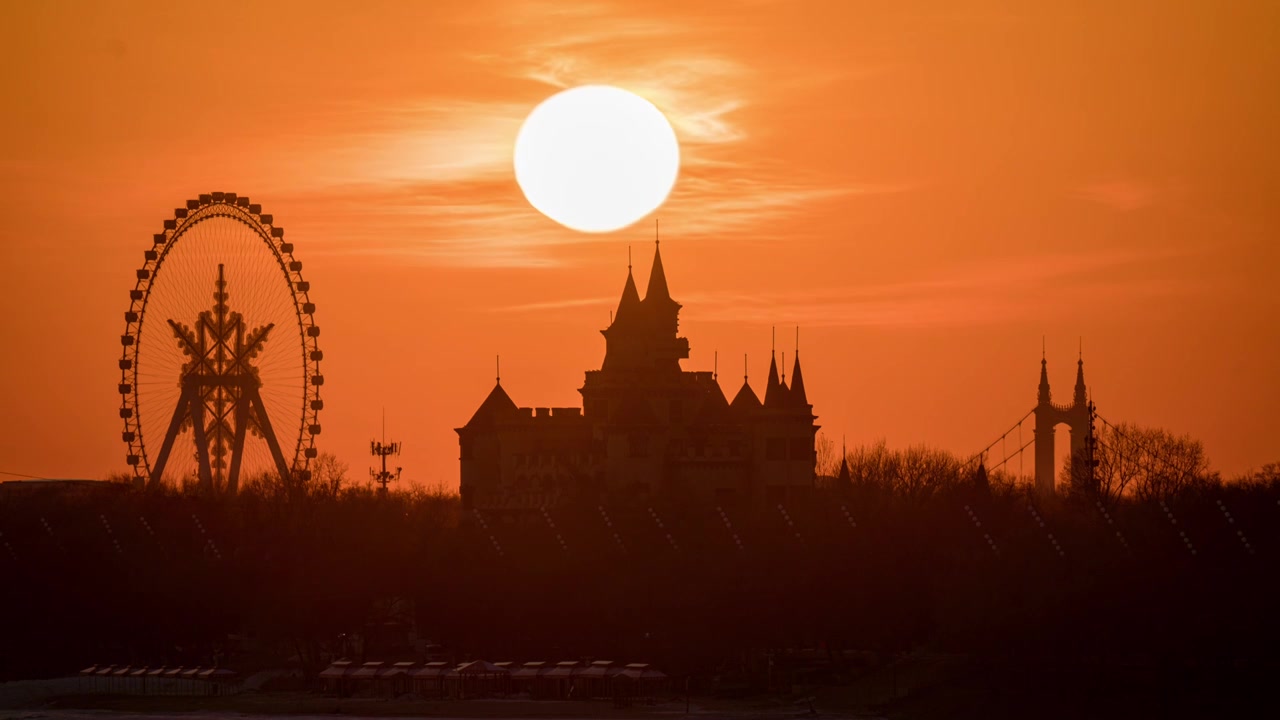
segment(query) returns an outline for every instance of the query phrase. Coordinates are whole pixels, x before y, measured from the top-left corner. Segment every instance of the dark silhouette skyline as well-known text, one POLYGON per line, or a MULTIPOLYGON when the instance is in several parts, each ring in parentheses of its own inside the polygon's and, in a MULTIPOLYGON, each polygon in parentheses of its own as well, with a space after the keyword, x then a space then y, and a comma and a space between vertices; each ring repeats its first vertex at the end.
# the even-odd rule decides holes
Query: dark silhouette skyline
POLYGON ((588 370, 581 390, 583 407, 519 408, 497 379, 493 388, 459 433, 462 502, 465 509, 540 508, 571 502, 627 498, 640 503, 655 496, 673 496, 726 505, 776 503, 794 495, 812 492, 816 486, 815 438, 819 428, 805 389, 799 354, 795 354, 790 387, 780 377, 776 355, 771 360, 762 403, 746 379, 731 404, 725 396, 714 372, 684 371, 679 363, 690 355, 690 341, 679 335, 680 304, 671 297, 659 245, 656 240, 646 293, 641 300, 630 266, 617 308, 603 334, 607 347, 599 370, 588 370))

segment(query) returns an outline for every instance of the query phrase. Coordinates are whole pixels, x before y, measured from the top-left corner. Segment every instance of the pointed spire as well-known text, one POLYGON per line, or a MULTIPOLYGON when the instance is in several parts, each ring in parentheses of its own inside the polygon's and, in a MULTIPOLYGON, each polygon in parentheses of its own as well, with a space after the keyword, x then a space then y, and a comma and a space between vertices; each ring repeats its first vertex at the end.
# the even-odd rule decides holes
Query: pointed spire
POLYGON ((1074 389, 1073 400, 1074 404, 1078 406, 1082 406, 1088 403, 1087 390, 1084 377, 1082 354, 1082 339, 1079 353, 1077 368, 1077 376, 1074 389))
POLYGON ((780 382, 776 357, 771 357, 771 362, 768 375, 765 393, 764 406, 771 409, 782 408, 785 404, 786 394, 786 388, 780 382))
POLYGON ((637 312, 641 303, 629 261, 628 270, 628 274, 620 301, 616 312, 613 316, 613 324, 616 324, 625 318, 629 318, 637 312))
POLYGON ((796 352, 792 372, 792 379, 790 387, 790 396, 792 403, 800 407, 804 407, 808 405, 807 397, 798 352, 796 352))
POLYGON ((974 486, 980 491, 985 492, 989 490, 989 480, 987 472, 985 468, 984 461, 980 458, 978 466, 974 476, 974 486))
POLYGON ((744 381, 742 386, 734 398, 730 405, 731 409, 740 412, 746 412, 755 410, 761 407, 760 401, 750 386, 748 378, 748 356, 744 353, 744 381))
POLYGON ((645 301, 671 302, 658 242, 655 238, 655 253, 646 291, 645 301))
POLYGON ((1047 371, 1047 362, 1042 338, 1042 358, 1039 388, 1038 389, 1038 403, 1043 405, 1051 403, 1051 395, 1047 371))

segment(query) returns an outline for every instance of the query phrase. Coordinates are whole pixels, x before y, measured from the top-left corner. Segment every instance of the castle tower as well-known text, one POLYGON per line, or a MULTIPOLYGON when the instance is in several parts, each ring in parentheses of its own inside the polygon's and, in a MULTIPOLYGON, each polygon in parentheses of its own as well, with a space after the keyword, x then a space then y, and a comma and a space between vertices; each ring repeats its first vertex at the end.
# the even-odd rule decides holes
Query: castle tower
POLYGON ((1084 380, 1082 355, 1078 360, 1076 381, 1071 405, 1059 405, 1052 402, 1047 372, 1047 362, 1042 351, 1042 363, 1035 415, 1035 487, 1037 494, 1046 497, 1055 494, 1055 432, 1058 425, 1067 424, 1070 430, 1070 446, 1072 459, 1084 450, 1088 433, 1089 417, 1087 390, 1084 380))
POLYGON ((461 483, 464 508, 500 512, 549 507, 561 502, 640 502, 659 494, 678 502, 712 502, 721 507, 764 501, 774 503, 811 490, 816 483, 814 441, 817 428, 797 353, 789 389, 773 359, 762 399, 749 385, 744 361, 744 383, 730 404, 713 371, 683 370, 680 363, 690 355, 689 341, 679 335, 680 304, 671 297, 659 244, 655 243, 653 261, 643 298, 629 262, 625 284, 609 326, 601 331, 607 344, 600 370, 587 370, 580 390, 583 408, 517 407, 498 383, 470 421, 457 431, 461 448, 461 483))

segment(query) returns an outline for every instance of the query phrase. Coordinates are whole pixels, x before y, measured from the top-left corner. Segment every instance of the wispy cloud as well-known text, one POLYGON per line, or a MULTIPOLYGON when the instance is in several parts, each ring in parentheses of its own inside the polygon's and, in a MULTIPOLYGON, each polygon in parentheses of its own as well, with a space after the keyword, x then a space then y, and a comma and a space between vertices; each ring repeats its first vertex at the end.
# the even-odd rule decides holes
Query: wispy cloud
POLYGON ((1134 280, 1131 275, 1116 272, 1180 255, 1173 249, 1160 253, 1118 250, 1087 254, 1004 258, 959 266, 929 278, 890 283, 752 295, 707 294, 686 299, 691 317, 702 321, 771 324, 784 321, 811 326, 861 326, 886 327, 987 325, 1026 317, 1095 308, 1123 301, 1134 301, 1194 290, 1183 283, 1175 285, 1160 279, 1134 280), (1042 291, 1046 286, 1054 289, 1048 296, 1042 291))
MULTIPOLYGON (((738 146, 751 141, 751 131, 736 115, 752 102, 751 70, 739 60, 717 50, 691 26, 637 13, 633 7, 601 2, 562 7, 558 4, 531 3, 505 17, 519 43, 501 52, 475 53, 458 59, 478 72, 545 85, 551 91, 583 84, 605 83, 627 88, 653 101, 670 119, 681 142, 682 172, 671 197, 658 213, 686 238, 722 236, 728 232, 750 228, 755 239, 767 240, 769 223, 835 197, 903 191, 904 185, 837 186, 774 168, 738 146)), ((569 243, 608 241, 606 236, 585 236, 556 226, 527 204, 513 181, 511 155, 521 122, 540 97, 534 92, 525 102, 437 95, 402 104, 342 108, 352 131, 320 151, 325 158, 304 202, 322 237, 325 222, 354 217, 354 227, 330 245, 329 251, 400 256, 432 264, 483 266, 548 266, 564 261, 552 248, 569 243)))
MULTIPOLYGON (((1137 281, 1120 271, 1181 255, 1172 249, 1154 257, 1150 252, 1110 251, 1091 254, 1006 258, 956 266, 932 277, 894 282, 778 292, 719 292, 682 294, 680 298, 687 318, 703 322, 762 324, 792 323, 812 327, 874 327, 979 326, 1005 322, 1024 317, 1058 313, 1065 308, 1082 309, 1197 290, 1183 283, 1173 285, 1157 278, 1137 281), (1050 298, 1040 292, 1046 285, 1055 288, 1050 298)), ((609 297, 583 297, 493 308, 498 312, 552 311, 607 305, 617 300, 609 297)))

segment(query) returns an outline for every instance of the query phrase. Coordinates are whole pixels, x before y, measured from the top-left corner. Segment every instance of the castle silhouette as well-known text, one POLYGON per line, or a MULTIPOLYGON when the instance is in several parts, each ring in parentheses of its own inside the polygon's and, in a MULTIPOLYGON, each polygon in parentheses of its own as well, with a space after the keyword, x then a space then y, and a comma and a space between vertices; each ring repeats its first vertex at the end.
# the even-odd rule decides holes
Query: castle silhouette
POLYGON ((657 242, 644 300, 640 298, 630 266, 622 295, 610 326, 604 330, 606 353, 600 370, 587 370, 582 389, 583 407, 519 408, 501 385, 500 379, 467 423, 459 429, 462 503, 465 509, 536 508, 577 501, 636 500, 660 496, 680 501, 733 505, 777 502, 815 487, 815 416, 807 398, 798 351, 795 356, 790 387, 779 377, 777 358, 771 359, 763 403, 746 380, 731 402, 724 396, 714 372, 681 370, 680 361, 689 357, 689 340, 678 335, 679 304, 670 295, 657 242))

